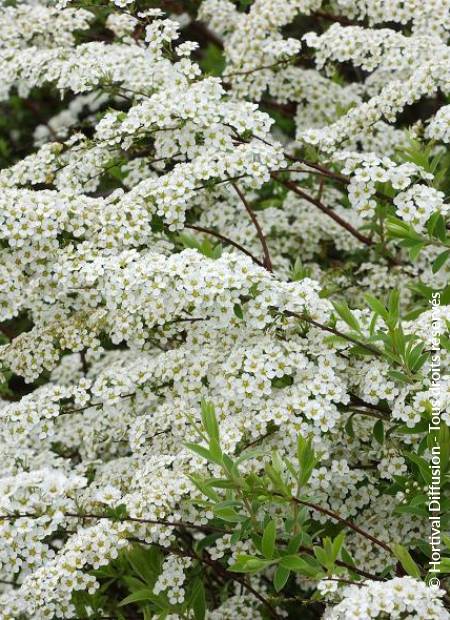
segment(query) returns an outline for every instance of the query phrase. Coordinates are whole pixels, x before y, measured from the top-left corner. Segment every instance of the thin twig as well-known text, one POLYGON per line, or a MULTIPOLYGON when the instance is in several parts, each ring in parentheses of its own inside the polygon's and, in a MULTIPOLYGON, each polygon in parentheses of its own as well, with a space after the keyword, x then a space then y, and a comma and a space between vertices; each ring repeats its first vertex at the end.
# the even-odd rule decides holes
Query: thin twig
POLYGON ((243 246, 237 242, 211 229, 205 228, 201 226, 189 224, 185 224, 185 228, 191 229, 206 234, 213 236, 219 239, 225 243, 234 247, 252 259, 255 263, 264 268, 265 267, 264 263, 257 258, 249 251, 243 246))
MULTIPOLYGON (((390 546, 372 535, 352 522, 342 517, 338 514, 332 511, 322 507, 314 503, 291 496, 290 501, 311 508, 336 520, 372 542, 392 555, 392 552, 390 546)), ((283 497, 281 494, 274 494, 283 497)))
POLYGON ((281 180, 277 173, 272 173, 271 177, 278 181, 287 188, 295 193, 315 206, 360 241, 369 247, 373 245, 373 241, 361 233, 339 215, 332 209, 323 204, 321 201, 311 196, 305 192, 294 182, 290 180, 281 180))
POLYGON ((259 239, 262 247, 264 259, 263 260, 264 267, 271 272, 273 271, 272 263, 268 246, 266 240, 265 236, 260 226, 256 216, 253 210, 247 200, 245 196, 236 183, 232 182, 231 185, 235 190, 242 202, 254 225, 259 239))
POLYGON ((304 321, 322 330, 344 339, 352 343, 365 349, 378 356, 382 356, 382 352, 380 350, 373 346, 362 342, 348 335, 333 328, 318 322, 306 315, 299 314, 295 312, 289 311, 283 312, 288 316, 292 316, 304 321))
MULTIPOLYGON (((124 517, 116 518, 111 516, 91 513, 77 513, 65 512, 62 516, 69 518, 108 520, 116 520, 120 522, 130 522, 153 525, 161 525, 169 527, 182 527, 188 529, 193 529, 209 533, 216 533, 227 534, 230 532, 224 529, 207 525, 199 525, 182 521, 172 521, 161 519, 150 519, 134 517, 124 517)), ((20 513, 15 515, 0 515, 0 521, 13 521, 20 518, 39 518, 43 516, 50 516, 45 514, 20 513)))

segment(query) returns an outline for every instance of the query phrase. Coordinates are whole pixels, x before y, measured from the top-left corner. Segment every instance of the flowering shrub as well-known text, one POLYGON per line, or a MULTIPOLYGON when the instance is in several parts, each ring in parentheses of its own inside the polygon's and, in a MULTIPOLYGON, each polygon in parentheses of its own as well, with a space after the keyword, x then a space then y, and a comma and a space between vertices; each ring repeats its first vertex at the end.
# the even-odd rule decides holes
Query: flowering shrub
POLYGON ((447 536, 450 450, 449 309, 450 75, 450 3, 446 0, 387 2, 379 0, 213 0, 5 2, 0 14, 0 161, 0 453, 0 619, 222 620, 313 619, 335 620, 400 619, 442 620, 450 618, 446 576, 450 571, 450 540, 447 536))

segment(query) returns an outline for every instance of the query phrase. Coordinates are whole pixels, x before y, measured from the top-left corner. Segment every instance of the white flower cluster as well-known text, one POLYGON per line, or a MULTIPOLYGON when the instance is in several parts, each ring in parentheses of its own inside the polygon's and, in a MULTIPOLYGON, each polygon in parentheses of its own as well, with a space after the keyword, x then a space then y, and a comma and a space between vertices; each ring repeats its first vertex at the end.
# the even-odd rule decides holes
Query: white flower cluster
MULTIPOLYGON (((407 130, 392 123, 400 112, 424 96, 436 96, 431 119, 414 131, 436 141, 449 142, 449 106, 442 103, 450 91, 447 3, 442 0, 393 2, 337 0, 324 10, 320 0, 256 0, 252 3, 206 0, 200 4, 201 25, 185 13, 168 18, 159 7, 136 13, 134 2, 115 0, 109 4, 76 9, 31 2, 0 8, 0 98, 5 109, 42 96, 25 149, 19 131, 0 128, 2 162, 4 132, 17 154, 0 173, 0 454, 4 468, 0 475, 0 620, 62 620, 77 617, 77 593, 102 596, 100 567, 106 567, 133 540, 158 546, 165 559, 149 593, 177 609, 189 602, 193 574, 201 569, 196 553, 182 557, 190 532, 180 545, 176 524, 188 523, 208 562, 219 563, 220 597, 208 597, 207 620, 259 620, 268 583, 257 574, 231 585, 230 566, 243 554, 260 554, 255 541, 242 530, 242 540, 222 531, 202 538, 216 516, 194 484, 192 474, 223 475, 185 445, 196 440, 202 399, 212 401, 219 422, 222 449, 231 456, 258 442, 262 453, 241 463, 244 472, 262 476, 273 451, 295 462, 298 435, 310 436, 319 459, 305 490, 325 512, 311 508, 303 512, 314 523, 313 546, 335 512, 381 541, 381 550, 349 528, 345 546, 357 566, 381 579, 341 588, 336 581, 322 580, 317 591, 335 604, 324 613, 327 620, 382 618, 449 620, 438 592, 409 577, 393 578, 393 560, 386 547, 397 540, 408 545, 428 536, 423 517, 394 510, 420 487, 408 479, 403 490, 385 494, 387 485, 411 476, 404 452, 422 443, 425 433, 406 434, 428 416, 433 398, 429 360, 405 382, 382 348, 387 331, 378 321, 380 351, 366 344, 365 356, 331 301, 346 298, 367 341, 375 324, 364 300, 367 292, 380 298, 401 284, 401 311, 422 314, 402 323, 406 338, 428 340, 437 315, 444 329, 450 319, 448 304, 433 312, 418 305, 423 285, 435 286, 431 265, 443 248, 428 247, 413 266, 400 246, 376 231, 380 202, 423 233, 432 214, 448 215, 445 193, 427 167, 398 161, 396 152, 407 145, 407 130), (218 47, 221 38, 226 69, 220 77, 202 72, 211 50, 204 38, 218 47), (344 17, 384 26, 378 28, 327 23, 344 17), (374 441, 374 424, 383 422, 385 441, 374 441)), ((260 517, 291 519, 291 507, 279 503, 260 517)), ((450 381, 443 377, 442 420, 449 423, 450 381)), ((441 351, 442 374, 449 372, 450 354, 441 351)), ((188 612, 167 614, 167 620, 192 619, 188 612)), ((439 285, 444 289, 450 266, 441 270, 439 285)), ((217 488, 220 498, 228 501, 227 489, 217 488)), ((101 613, 86 606, 86 617, 101 613)))
POLYGON ((446 0, 430 0, 423 2, 416 0, 406 0, 400 3, 393 0, 336 0, 337 7, 349 17, 367 18, 370 25, 393 22, 405 25, 412 22, 413 33, 427 33, 444 37, 450 28, 450 9, 446 0))
POLYGON ((450 106, 442 106, 432 118, 426 130, 427 137, 446 143, 450 143, 450 106))
POLYGON ((377 184, 389 183, 394 190, 402 190, 393 199, 393 203, 396 208, 396 213, 401 219, 414 225, 416 229, 423 230, 426 223, 432 214, 436 212, 446 215, 449 207, 444 201, 445 197, 444 193, 422 183, 413 183, 414 177, 425 181, 434 179, 432 174, 412 163, 397 164, 388 157, 380 158, 374 154, 363 154, 344 152, 335 155, 335 159, 345 161, 343 172, 351 175, 348 190, 349 201, 365 219, 374 215, 377 204, 376 196, 377 192, 377 184))
POLYGON ((190 566, 191 562, 189 558, 182 558, 174 556, 169 556, 165 561, 162 567, 162 571, 159 576, 153 590, 156 595, 166 590, 169 600, 172 604, 181 603, 184 601, 185 592, 182 586, 185 580, 184 570, 190 566))
POLYGON ((404 618, 406 613, 408 618, 416 618, 422 620, 443 620, 448 618, 448 613, 445 609, 439 597, 443 594, 442 590, 430 587, 425 584, 410 577, 395 578, 387 582, 368 582, 359 586, 348 586, 342 591, 343 601, 326 613, 323 619, 330 620, 357 620, 387 617, 394 619, 404 618))
POLYGON ((280 29, 291 22, 298 13, 309 14, 320 6, 322 0, 257 0, 253 2, 248 13, 239 13, 232 2, 225 0, 206 0, 201 4, 200 18, 210 23, 213 29, 218 31, 224 39, 225 52, 227 60, 227 66, 224 74, 231 82, 233 90, 239 96, 251 96, 254 100, 259 98, 270 83, 280 61, 298 55, 300 51, 300 41, 292 39, 283 39, 280 33, 280 29))
POLYGON ((334 151, 347 140, 351 140, 370 129, 375 123, 381 120, 392 122, 406 106, 427 96, 433 96, 439 89, 446 94, 450 90, 449 49, 438 37, 428 36, 407 37, 390 29, 364 29, 358 26, 345 28, 338 24, 334 24, 324 34, 319 36, 315 33, 308 33, 305 37, 308 45, 316 50, 316 60, 319 67, 330 61, 343 62, 350 61, 356 66, 373 72, 366 82, 365 89, 370 98, 349 111, 336 122, 320 129, 311 129, 303 132, 301 139, 308 144, 319 145, 323 150, 334 151))
POLYGON ((404 220, 413 224, 417 229, 423 229, 426 223, 432 214, 436 212, 440 213, 445 216, 448 212, 449 208, 448 204, 444 203, 445 193, 422 184, 416 184, 407 190, 398 194, 394 199, 394 203, 396 207, 398 215, 404 220))
POLYGON ((16 6, 2 6, 2 14, 0 22, 0 55, 1 59, 13 50, 25 49, 30 46, 54 48, 63 47, 71 47, 75 44, 74 31, 79 30, 86 30, 94 17, 92 13, 79 9, 68 9, 63 11, 41 4, 20 4, 16 6))

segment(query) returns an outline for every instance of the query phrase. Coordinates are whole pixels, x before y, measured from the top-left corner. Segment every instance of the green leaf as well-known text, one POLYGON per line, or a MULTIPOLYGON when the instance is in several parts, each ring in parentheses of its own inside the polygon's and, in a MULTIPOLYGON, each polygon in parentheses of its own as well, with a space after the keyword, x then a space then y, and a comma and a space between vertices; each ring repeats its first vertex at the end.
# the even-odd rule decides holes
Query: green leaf
POLYGON ((150 601, 154 601, 155 595, 152 590, 153 589, 147 588, 142 589, 137 591, 131 594, 121 601, 118 605, 119 607, 127 605, 133 603, 137 602, 150 601))
POLYGON ((317 459, 313 448, 312 447, 312 439, 310 436, 305 440, 300 434, 297 439, 297 458, 300 468, 300 473, 298 477, 298 483, 300 487, 305 485, 308 481, 317 462, 317 459))
POLYGON ((208 43, 205 49, 202 49, 202 53, 200 61, 200 65, 204 73, 216 76, 221 75, 225 66, 225 57, 223 51, 218 46, 213 43, 208 43))
POLYGON ((392 289, 389 295, 388 302, 388 307, 389 317, 393 319, 395 324, 399 318, 400 312, 400 292, 396 289, 392 289))
POLYGON ((346 433, 352 438, 354 438, 355 435, 353 427, 353 419, 354 415, 350 415, 346 423, 344 428, 346 433))
POLYGON ((365 294, 365 299, 370 308, 377 314, 381 316, 384 320, 388 320, 388 312, 384 305, 377 299, 371 295, 365 294))
POLYGON ((345 533, 343 532, 334 538, 332 545, 332 551, 334 562, 338 557, 342 547, 345 540, 345 533))
MULTIPOLYGON (((412 229, 410 225, 401 220, 397 218, 392 217, 387 219, 386 223, 386 227, 388 232, 391 237, 403 239, 407 239, 414 235, 414 231, 412 229)), ((421 237, 416 236, 421 241, 421 237)))
POLYGON ((354 330, 360 332, 361 328, 358 321, 351 311, 347 304, 344 302, 334 302, 333 305, 336 311, 343 320, 354 330))
POLYGON ((215 413, 215 409, 213 404, 207 401, 203 400, 201 402, 201 414, 203 426, 205 429, 209 437, 214 440, 219 441, 219 428, 217 420, 215 413))
POLYGON ((441 293, 440 297, 440 301, 441 305, 449 305, 450 303, 450 285, 449 285, 445 287, 441 293))
POLYGON ((219 443, 215 438, 211 438, 209 444, 209 452, 213 460, 217 463, 222 464, 223 460, 223 454, 219 443))
POLYGON ((356 565, 352 557, 346 549, 345 547, 342 547, 341 554, 342 560, 348 564, 354 567, 356 567, 356 565))
POLYGON ((442 540, 444 544, 448 551, 450 551, 450 536, 443 534, 442 536, 442 540))
POLYGON ((276 525, 275 521, 271 520, 266 526, 263 533, 261 544, 262 553, 266 559, 272 559, 274 554, 275 547, 276 533, 276 525))
POLYGON ((416 578, 421 578, 421 572, 419 568, 411 556, 409 552, 403 545, 399 544, 393 544, 392 547, 394 554, 399 561, 404 569, 407 573, 409 575, 416 578))
POLYGON ((410 259, 414 261, 419 255, 421 251, 425 248, 427 244, 424 242, 420 243, 416 243, 413 247, 410 247, 409 252, 410 259))
POLYGON ((296 554, 299 548, 303 541, 304 537, 304 534, 305 533, 301 532, 292 537, 287 546, 287 550, 288 554, 296 554))
POLYGON ((445 250, 437 256, 437 258, 433 261, 432 266, 432 271, 433 273, 437 273, 443 266, 447 260, 450 256, 450 250, 445 250))
POLYGON ((223 453, 222 458, 222 464, 229 476, 236 482, 239 478, 239 470, 237 466, 237 463, 232 460, 229 455, 223 453))
POLYGON ((390 370, 389 372, 388 370, 388 376, 396 381, 397 381, 401 383, 410 383, 411 381, 410 377, 409 377, 405 374, 399 371, 394 370, 390 370))
POLYGON ((450 572, 450 558, 446 557, 442 557, 440 561, 440 570, 442 573, 449 574, 450 572))
POLYGON ((161 556, 157 548, 145 549, 136 545, 133 549, 126 554, 126 558, 137 575, 149 585, 153 585, 157 577, 157 575, 160 569, 160 564, 161 556))
POLYGON ((210 449, 212 446, 212 451, 207 449, 199 444, 187 443, 185 445, 188 449, 196 453, 203 458, 207 460, 215 463, 222 466, 222 453, 219 446, 217 442, 214 443, 214 440, 211 440, 210 445, 210 449))
POLYGON ((162 232, 164 229, 164 221, 161 217, 156 214, 153 214, 151 221, 151 226, 152 232, 157 233, 162 232))
POLYGON ((225 521, 233 523, 238 523, 246 520, 246 516, 238 514, 235 509, 231 506, 227 507, 220 507, 214 506, 213 510, 215 515, 225 521))
POLYGON ((197 579, 194 584, 193 590, 190 601, 190 605, 194 613, 195 620, 204 620, 206 613, 206 599, 204 587, 201 579, 197 579))
POLYGON ((235 316, 240 319, 243 320, 244 317, 243 312, 241 305, 236 303, 233 308, 235 316))
POLYGON ((380 418, 375 424, 373 428, 373 435, 377 442, 381 445, 383 445, 384 441, 385 434, 384 431, 384 425, 382 420, 380 418))
POLYGON ((274 588, 276 592, 280 592, 286 584, 289 578, 290 574, 290 570, 280 565, 276 569, 274 574, 273 581, 274 588))
POLYGON ((432 476, 430 468, 430 464, 426 460, 411 452, 405 452, 404 454, 406 458, 417 466, 423 479, 426 484, 431 484, 432 480, 432 476))
POLYGON ((332 567, 333 563, 329 557, 325 550, 320 547, 315 547, 313 548, 315 556, 322 566, 326 567, 327 569, 332 567))
POLYGON ((265 569, 273 563, 273 560, 262 559, 252 556, 242 555, 238 557, 236 563, 231 566, 228 570, 232 572, 245 573, 251 573, 258 572, 265 569))
MULTIPOLYGON (((197 454, 203 458, 209 461, 217 462, 212 456, 209 450, 204 447, 197 444, 190 443, 186 443, 185 445, 188 449, 197 454)), ((221 465, 221 462, 217 463, 221 465)))
POLYGON ((430 218, 427 223, 427 229, 430 235, 438 239, 443 243, 446 243, 447 234, 445 221, 443 217, 439 212, 435 212, 430 218))
POLYGON ((314 568, 311 564, 307 562, 302 558, 298 556, 294 555, 288 555, 281 558, 280 562, 280 566, 286 569, 308 576, 313 577, 317 574, 318 570, 314 568))
POLYGON ((200 245, 200 243, 194 236, 187 233, 180 233, 178 236, 180 241, 183 245, 185 247, 191 249, 195 249, 200 250, 201 243, 200 245))

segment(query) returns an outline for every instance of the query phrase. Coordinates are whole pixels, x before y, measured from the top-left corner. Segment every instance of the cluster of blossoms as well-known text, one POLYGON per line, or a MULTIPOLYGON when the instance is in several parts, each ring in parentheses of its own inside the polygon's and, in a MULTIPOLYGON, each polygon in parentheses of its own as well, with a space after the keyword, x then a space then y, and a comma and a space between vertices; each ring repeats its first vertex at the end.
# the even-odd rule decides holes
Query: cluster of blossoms
POLYGON ((426 2, 420 2, 416 0, 408 0, 401 2, 378 0, 337 0, 336 4, 339 10, 344 12, 349 17, 362 19, 367 18, 370 25, 393 22, 404 25, 411 22, 414 34, 424 33, 438 35, 443 38, 450 29, 450 10, 446 0, 430 0, 426 2))
MULTIPOLYGON (((423 620, 440 620, 446 618, 447 614, 440 601, 436 597, 437 591, 410 577, 395 578, 386 583, 368 582, 361 586, 350 586, 345 588, 339 594, 344 599, 323 617, 327 620, 357 620, 363 617, 369 619, 383 618, 387 615, 393 619, 402 619, 407 613, 409 618, 415 618, 423 620)), ((337 582, 327 581, 324 587, 328 593, 337 590, 337 582)))
POLYGON ((163 563, 162 571, 154 587, 154 593, 158 594, 163 591, 168 590, 169 601, 173 604, 183 602, 185 593, 182 587, 185 580, 184 570, 190 566, 191 562, 190 558, 178 558, 175 556, 171 556, 163 563))
POLYGON ((435 140, 439 140, 445 143, 450 142, 450 106, 442 106, 437 112, 428 125, 426 132, 428 137, 435 140))
POLYGON ((161 2, 161 9, 121 0, 76 8, 43 2, 0 3, 0 101, 18 126, 1 135, 0 206, 0 478, 0 620, 54 620, 145 617, 172 620, 263 620, 292 616, 282 590, 287 582, 295 601, 314 591, 310 602, 324 620, 404 619, 449 620, 444 591, 398 573, 397 542, 412 547, 421 564, 429 532, 423 505, 428 480, 422 469, 431 452, 425 436, 431 412, 438 409, 445 439, 450 416, 448 275, 450 271, 445 146, 449 141, 450 50, 446 45, 450 9, 448 1, 257 0, 239 3, 223 0, 203 0, 196 14, 190 3, 161 2), (250 502, 245 495, 270 473, 290 491, 301 437, 308 437, 316 457, 307 480, 285 504, 268 488, 250 502), (396 117, 426 96, 431 113, 414 125, 415 137, 434 141, 425 153, 411 153, 409 128, 396 117), (204 402, 213 402, 221 443, 192 449, 204 431, 204 402), (290 535, 291 568, 271 566, 279 558, 266 550, 272 522, 274 544, 290 535), (440 331, 441 397, 436 406, 430 351, 436 350, 436 324, 440 331), (322 560, 338 525, 347 536, 337 563, 322 560), (250 484, 232 496, 237 474, 221 453, 237 459, 250 484), (258 563, 242 578, 233 568, 248 556, 258 563), (427 296, 434 287, 441 292, 441 306, 430 308, 427 296), (210 65, 216 54, 224 64, 223 72, 210 65), (388 236, 392 219, 403 237, 388 236), (217 486, 202 482, 211 475, 217 486))
POLYGON ((432 214, 437 212, 445 216, 449 207, 444 201, 445 197, 444 193, 421 182, 413 183, 413 178, 417 177, 421 181, 429 181, 434 179, 433 175, 413 163, 405 163, 398 165, 388 157, 380 158, 373 154, 367 155, 344 152, 335 155, 335 159, 345 162, 342 172, 351 175, 348 190, 349 201, 364 218, 373 217, 377 206, 377 184, 383 184, 388 183, 395 190, 400 192, 393 198, 393 203, 396 208, 396 213, 401 219, 414 225, 416 229, 423 229, 432 214))

